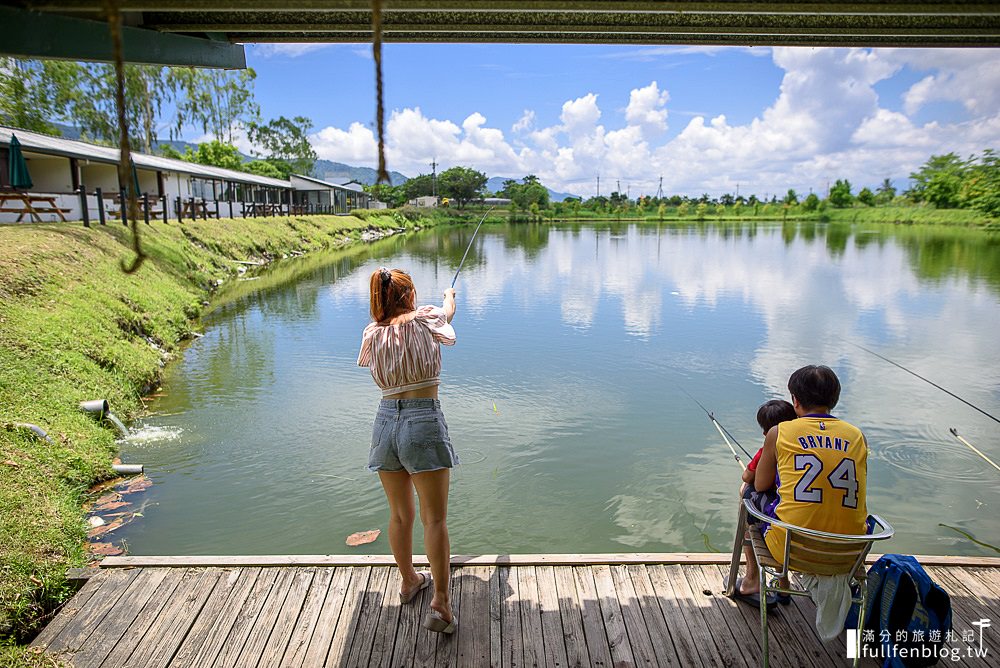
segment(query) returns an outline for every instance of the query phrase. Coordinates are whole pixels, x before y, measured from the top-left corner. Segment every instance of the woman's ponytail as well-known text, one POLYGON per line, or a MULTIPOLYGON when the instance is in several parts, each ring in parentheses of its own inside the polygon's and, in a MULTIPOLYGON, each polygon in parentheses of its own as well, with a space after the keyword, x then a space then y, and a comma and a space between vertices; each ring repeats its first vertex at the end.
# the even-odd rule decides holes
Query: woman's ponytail
POLYGON ((414 288, 411 278, 407 273, 397 269, 389 269, 385 267, 381 267, 371 274, 370 281, 370 310, 372 318, 377 322, 382 322, 391 318, 406 310, 414 309, 414 288))

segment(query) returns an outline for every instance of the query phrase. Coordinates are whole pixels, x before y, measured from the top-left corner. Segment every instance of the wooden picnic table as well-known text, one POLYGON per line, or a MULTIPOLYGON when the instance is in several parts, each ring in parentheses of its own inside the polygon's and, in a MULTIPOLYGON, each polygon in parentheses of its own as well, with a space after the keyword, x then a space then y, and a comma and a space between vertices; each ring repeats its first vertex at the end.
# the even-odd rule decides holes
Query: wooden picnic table
POLYGON ((215 217, 216 213, 214 210, 209 210, 207 206, 207 201, 203 200, 182 200, 181 212, 181 216, 192 219, 208 217, 215 217))
POLYGON ((38 195, 16 191, 2 191, 0 195, 0 213, 20 213, 16 222, 22 222, 25 215, 30 215, 35 222, 42 222, 40 214, 47 213, 56 213, 62 222, 68 222, 64 214, 72 210, 60 208, 56 203, 56 195, 38 195), (24 206, 13 208, 7 205, 8 202, 19 202, 24 206), (41 203, 45 206, 35 206, 41 203))
POLYGON ((261 216, 276 216, 281 214, 280 206, 282 205, 271 203, 262 203, 248 202, 246 205, 246 216, 252 216, 256 215, 261 216))
MULTIPOLYGON (((121 219, 121 196, 113 193, 104 193, 104 199, 111 200, 115 208, 109 209, 108 213, 113 217, 121 219)), ((163 216, 163 209, 156 206, 161 202, 161 198, 156 196, 147 197, 150 215, 153 219, 163 216)), ((137 200, 139 213, 143 213, 144 201, 141 195, 137 200)))

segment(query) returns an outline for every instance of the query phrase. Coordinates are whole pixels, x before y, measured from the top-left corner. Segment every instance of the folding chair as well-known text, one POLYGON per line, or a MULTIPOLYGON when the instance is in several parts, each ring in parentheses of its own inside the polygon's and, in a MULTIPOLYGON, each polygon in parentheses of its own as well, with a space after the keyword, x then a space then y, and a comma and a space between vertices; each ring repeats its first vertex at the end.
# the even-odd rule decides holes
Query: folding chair
MULTIPOLYGON (((725 594, 732 597, 734 593, 742 549, 746 543, 745 533, 749 533, 749 540, 758 563, 761 584, 760 599, 765 602, 768 593, 780 593, 798 596, 808 596, 809 592, 801 587, 783 588, 779 586, 781 580, 793 572, 821 575, 835 575, 851 573, 852 601, 859 605, 854 666, 858 665, 866 602, 866 578, 865 559, 875 542, 890 539, 894 534, 894 528, 879 515, 869 515, 867 525, 873 527, 871 534, 849 535, 819 531, 797 526, 777 520, 762 513, 745 499, 740 510, 731 566, 725 594), (747 514, 757 519, 785 529, 783 559, 780 563, 773 558, 758 525, 746 525, 747 514), (853 595, 855 585, 859 594, 853 595)), ((760 605, 762 659, 764 668, 769 666, 768 644, 767 603, 760 605)))

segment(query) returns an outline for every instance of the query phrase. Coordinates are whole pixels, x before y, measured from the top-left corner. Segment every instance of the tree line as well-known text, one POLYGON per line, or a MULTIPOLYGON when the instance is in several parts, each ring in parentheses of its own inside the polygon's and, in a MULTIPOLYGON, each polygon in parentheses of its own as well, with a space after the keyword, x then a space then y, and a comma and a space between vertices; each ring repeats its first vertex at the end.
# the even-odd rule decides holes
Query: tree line
MULTIPOLYGON (((304 116, 263 120, 254 93, 255 71, 251 68, 233 71, 127 64, 124 70, 126 107, 131 147, 146 153, 157 151, 166 156, 286 179, 291 172, 310 174, 318 156, 307 139, 313 123, 304 116), (216 138, 192 151, 190 147, 183 153, 160 140, 164 131, 170 140, 176 139, 190 126, 216 138), (234 145, 237 132, 243 132, 254 147, 255 160, 246 163, 234 145)), ((83 140, 117 147, 120 135, 115 107, 115 71, 112 65, 33 59, 0 58, 0 123, 57 136, 61 135, 57 122, 79 128, 83 140)))

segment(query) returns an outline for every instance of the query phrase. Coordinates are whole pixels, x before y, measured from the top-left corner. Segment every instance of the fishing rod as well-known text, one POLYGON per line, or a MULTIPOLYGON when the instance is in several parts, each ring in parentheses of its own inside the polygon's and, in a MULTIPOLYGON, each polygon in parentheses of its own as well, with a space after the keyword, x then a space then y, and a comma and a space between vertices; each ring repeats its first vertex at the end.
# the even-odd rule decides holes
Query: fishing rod
POLYGON ((954 437, 969 448, 999 471, 1000 471, 1000 466, 979 450, 968 441, 960 435, 958 433, 956 428, 953 427, 948 430, 954 437))
POLYGON ((495 207, 490 207, 485 213, 477 226, 466 250, 460 262, 460 264, 451 283, 453 289, 455 285, 460 272, 464 264, 465 260, 478 233, 478 232, 486 217, 495 207))
POLYGON ((740 458, 732 444, 734 442, 751 460, 753 456, 740 444, 738 440, 729 433, 706 407, 692 395, 682 388, 678 388, 686 395, 696 403, 707 415, 731 451, 736 462, 745 470, 746 467, 740 458))
POLYGON ((872 350, 853 342, 847 341, 852 345, 865 351, 901 369, 939 389, 962 402, 998 423, 1000 423, 1000 418, 998 418, 938 384, 922 376, 894 361, 872 350))

